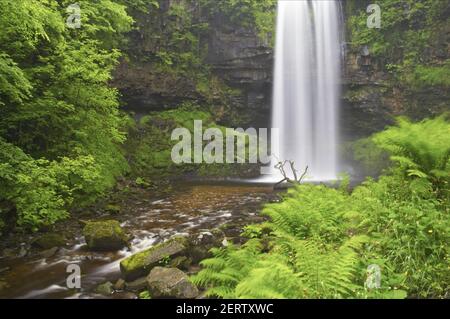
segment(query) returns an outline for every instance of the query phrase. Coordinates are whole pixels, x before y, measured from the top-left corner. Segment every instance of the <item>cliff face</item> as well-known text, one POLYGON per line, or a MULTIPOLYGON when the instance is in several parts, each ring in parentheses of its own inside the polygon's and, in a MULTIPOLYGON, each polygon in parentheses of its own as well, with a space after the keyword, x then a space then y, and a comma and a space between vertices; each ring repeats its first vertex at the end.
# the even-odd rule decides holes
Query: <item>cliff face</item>
POLYGON ((450 98, 448 90, 439 87, 417 88, 409 87, 396 82, 393 74, 387 71, 381 59, 372 57, 367 51, 367 47, 361 47, 359 51, 347 52, 344 68, 342 106, 341 128, 344 139, 352 139, 366 136, 381 130, 394 123, 395 117, 404 115, 417 120, 436 115, 449 110, 449 102, 450 98))
POLYGON ((253 29, 248 29, 240 27, 236 28, 221 23, 222 19, 220 17, 214 21, 211 21, 212 31, 208 40, 209 53, 206 61, 211 65, 214 73, 221 77, 230 87, 242 89, 243 107, 261 111, 266 113, 270 110, 271 102, 272 79, 273 69, 273 49, 268 40, 265 41, 260 38, 253 29))
POLYGON ((218 123, 252 126, 267 126, 270 115, 273 56, 270 40, 265 41, 260 38, 253 27, 244 28, 226 23, 226 18, 217 15, 213 17, 199 8, 195 1, 180 1, 160 0, 160 8, 152 10, 150 14, 135 14, 139 29, 130 34, 128 46, 128 59, 123 61, 116 71, 113 83, 121 92, 126 109, 141 113, 175 107, 186 101, 192 101, 199 104, 208 104, 215 107, 218 123), (155 59, 162 51, 170 51, 176 54, 194 54, 200 61, 200 65, 192 67, 187 72, 179 72, 171 66, 163 67, 155 59), (188 32, 195 37, 197 47, 194 52, 188 47, 170 48, 174 32, 188 32), (191 17, 189 24, 173 16, 171 10, 181 2, 191 17), (201 24, 208 25, 207 30, 198 32, 192 27, 201 24), (211 85, 216 82, 220 84, 211 85))
POLYGON ((391 93, 393 93, 388 84, 389 76, 377 66, 365 49, 363 47, 360 52, 346 52, 343 69, 341 111, 341 135, 346 140, 352 139, 369 135, 371 133, 382 130, 384 126, 392 122, 392 115, 401 113, 401 101, 392 97, 391 93))
MULTIPOLYGON (((127 109, 141 113, 175 107, 186 101, 215 106, 217 123, 233 126, 243 126, 266 127, 270 125, 270 119, 273 67, 273 54, 272 39, 262 40, 252 26, 244 27, 231 24, 226 17, 219 15, 212 16, 201 9, 195 1, 181 0, 160 0, 160 9, 154 9, 148 14, 139 13, 135 15, 140 30, 131 33, 128 48, 129 59, 123 61, 117 69, 113 85, 119 88, 127 109), (161 52, 165 54, 192 55, 198 59, 197 64, 190 64, 181 72, 169 64, 162 67, 160 60, 165 59, 161 52), (183 33, 195 38, 194 46, 184 39, 175 48, 173 35, 183 33), (181 3, 190 19, 184 18, 179 14, 173 14, 171 10, 181 3), (206 24, 206 29, 202 31, 196 26, 206 24)), ((406 115, 418 119, 448 110, 449 91, 434 85, 427 88, 413 88, 397 83, 395 72, 389 72, 386 67, 391 57, 387 56, 372 56, 370 47, 364 46, 357 47, 349 42, 343 69, 341 123, 342 137, 346 140, 366 136, 383 129, 387 125, 392 124, 395 116, 406 115)), ((440 29, 433 43, 424 54, 424 59, 444 61, 449 58, 449 41, 450 29, 440 29)), ((364 9, 364 3, 356 2, 359 7, 346 6, 346 21, 358 10, 364 9)), ((348 33, 347 39, 352 42, 352 34, 348 33)))
MULTIPOLYGON (((169 42, 177 24, 176 17, 170 16, 169 11, 176 2, 171 0, 160 0, 158 8, 154 7, 150 8, 148 13, 140 12, 131 13, 136 21, 137 29, 129 33, 128 42, 124 50, 127 54, 115 71, 113 85, 119 89, 126 109, 141 113, 145 113, 174 107, 184 101, 201 99, 200 95, 197 91, 194 79, 184 75, 178 74, 168 64, 165 70, 164 66, 172 61, 160 61, 164 58, 157 55, 166 52, 169 48, 169 42)), ((198 15, 195 11, 195 6, 191 6, 185 2, 191 12, 198 21, 198 15)), ((188 51, 188 47, 181 47, 179 51, 188 51)))
MULTIPOLYGON (((365 0, 344 0, 348 42, 344 68, 342 110, 342 134, 345 139, 351 139, 369 135, 393 123, 396 116, 405 115, 415 120, 440 114, 449 110, 450 93, 445 83, 445 69, 450 57, 450 26, 447 21, 450 13, 450 3, 429 1, 424 4, 428 9, 414 10, 412 5, 401 2, 387 1, 381 4, 382 29, 366 30, 366 8, 373 1, 365 0), (361 39, 367 41, 369 45, 357 45, 361 39), (444 76, 437 76, 432 72, 437 71, 444 76), (376 52, 382 46, 383 52, 376 52)), ((420 6, 419 2, 413 5, 420 6)))

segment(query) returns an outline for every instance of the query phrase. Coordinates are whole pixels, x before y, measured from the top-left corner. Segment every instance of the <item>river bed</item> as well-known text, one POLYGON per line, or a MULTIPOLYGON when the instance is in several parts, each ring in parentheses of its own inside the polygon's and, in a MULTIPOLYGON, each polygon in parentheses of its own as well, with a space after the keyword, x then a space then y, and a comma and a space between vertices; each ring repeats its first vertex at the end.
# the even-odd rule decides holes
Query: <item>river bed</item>
MULTIPOLYGON (((259 214, 263 205, 277 197, 270 186, 260 186, 231 184, 227 185, 213 184, 185 184, 176 185, 170 193, 156 197, 149 192, 143 192, 138 196, 131 196, 121 204, 121 214, 113 218, 120 220, 123 228, 132 238, 130 247, 117 252, 93 252, 88 250, 81 232, 82 226, 70 226, 76 229, 71 231, 67 228, 67 232, 72 237, 69 245, 58 250, 53 256, 45 258, 38 253, 30 253, 22 257, 0 259, 0 283, 4 286, 0 290, 0 298, 106 298, 93 292, 97 286, 107 281, 115 282, 120 276, 119 264, 122 259, 177 235, 190 235, 209 231, 225 225, 233 225, 235 234, 243 225, 260 222, 264 219, 259 214), (66 269, 69 264, 76 264, 80 266, 82 276, 81 281, 81 289, 68 289, 66 284, 67 274, 66 269)), ((133 298, 131 293, 115 293, 111 298, 133 298)))

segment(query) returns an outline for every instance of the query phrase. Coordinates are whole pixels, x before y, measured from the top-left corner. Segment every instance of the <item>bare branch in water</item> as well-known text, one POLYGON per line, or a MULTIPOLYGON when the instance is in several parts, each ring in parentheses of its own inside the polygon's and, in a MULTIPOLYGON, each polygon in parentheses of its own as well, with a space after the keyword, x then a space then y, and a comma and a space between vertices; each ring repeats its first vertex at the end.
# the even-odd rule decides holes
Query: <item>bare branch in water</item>
POLYGON ((283 178, 280 182, 276 183, 274 187, 276 187, 281 184, 285 182, 287 182, 293 184, 300 184, 306 176, 309 168, 307 165, 304 171, 300 177, 298 177, 299 172, 295 167, 295 162, 293 161, 289 161, 285 160, 287 161, 282 161, 278 162, 275 166, 275 168, 279 170, 283 177, 283 178), (286 171, 285 167, 288 162, 290 166, 290 168, 294 176, 294 179, 289 178, 286 172, 286 171))

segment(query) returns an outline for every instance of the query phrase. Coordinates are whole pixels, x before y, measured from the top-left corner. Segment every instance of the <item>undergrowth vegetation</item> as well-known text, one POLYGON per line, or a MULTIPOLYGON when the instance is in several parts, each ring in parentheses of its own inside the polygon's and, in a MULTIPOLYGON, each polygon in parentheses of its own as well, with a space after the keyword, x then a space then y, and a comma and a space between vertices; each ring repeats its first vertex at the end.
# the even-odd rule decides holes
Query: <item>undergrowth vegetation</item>
POLYGON ((449 297, 448 279, 450 274, 448 258, 449 229, 450 133, 450 124, 444 116, 415 124, 400 118, 399 124, 373 136, 372 140, 381 148, 389 152, 393 164, 378 181, 369 179, 350 192, 345 182, 338 188, 332 188, 322 185, 300 185, 288 191, 282 202, 267 205, 262 213, 270 217, 270 221, 260 225, 249 225, 242 234, 250 240, 240 247, 234 245, 213 250, 214 257, 203 261, 203 270, 192 278, 193 282, 207 289, 207 295, 224 298, 443 298, 449 297), (372 285, 374 267, 381 270, 381 286, 372 285))
MULTIPOLYGON (((124 144, 133 177, 140 178, 150 182, 156 178, 178 176, 185 174, 193 174, 201 176, 216 177, 232 176, 241 173, 245 170, 249 170, 255 165, 247 164, 232 164, 226 163, 226 154, 222 154, 222 163, 213 162, 208 164, 204 162, 195 165, 193 157, 194 151, 194 121, 202 121, 202 128, 201 137, 204 137, 205 130, 213 129, 223 137, 223 149, 226 149, 226 128, 216 124, 211 111, 206 108, 186 101, 175 109, 159 112, 154 112, 142 118, 136 123, 132 122, 129 131, 129 140, 124 144), (176 164, 172 159, 172 151, 174 147, 181 140, 172 140, 172 132, 178 128, 187 129, 191 134, 189 163, 176 164)), ((244 133, 242 136, 245 140, 246 152, 245 156, 247 161, 249 139, 244 133)), ((214 136, 210 140, 206 139, 202 141, 202 147, 216 140, 214 136)), ((238 153, 234 156, 237 160, 238 153)), ((213 150, 210 154, 216 154, 213 150)), ((240 134, 236 133, 235 138, 240 134)), ((205 152, 203 158, 206 159, 205 152)))
POLYGON ((402 1, 394 0, 384 0, 379 2, 381 18, 381 29, 373 28, 367 28, 367 14, 366 7, 373 2, 365 0, 350 0, 346 2, 352 15, 348 20, 348 25, 351 36, 351 46, 358 51, 361 46, 367 46, 371 55, 380 59, 397 80, 416 89, 428 87, 438 87, 449 88, 448 73, 450 61, 447 53, 447 43, 445 36, 448 25, 449 6, 448 1, 422 0, 406 0, 402 1))
POLYGON ((6 220, 12 220, 11 227, 19 226, 25 230, 35 230, 67 217, 73 203, 80 207, 104 193, 115 184, 115 179, 127 171, 128 167, 120 147, 126 137, 123 127, 124 118, 119 111, 118 91, 108 85, 121 54, 117 49, 124 40, 124 34, 132 29, 133 20, 127 13, 124 1, 77 1, 84 11, 81 20, 82 28, 75 29, 67 27, 66 20, 70 17, 66 9, 74 2, 63 0, 0 0, 0 114, 0 221, 0 234, 6 220), (7 219, 3 215, 14 215, 7 219))
POLYGON ((218 1, 202 0, 200 2, 202 6, 211 13, 213 17, 220 15, 228 20, 227 22, 249 28, 256 27, 261 39, 267 40, 269 35, 274 34, 277 0, 247 0, 243 1, 227 0, 218 1))

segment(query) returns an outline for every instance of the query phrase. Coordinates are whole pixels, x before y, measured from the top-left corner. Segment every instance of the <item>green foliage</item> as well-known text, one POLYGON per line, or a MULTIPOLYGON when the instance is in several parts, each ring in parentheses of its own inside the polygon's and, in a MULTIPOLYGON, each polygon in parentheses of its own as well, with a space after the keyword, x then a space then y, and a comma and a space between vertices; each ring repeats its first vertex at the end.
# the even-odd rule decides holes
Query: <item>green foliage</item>
POLYGON ((394 167, 377 181, 369 179, 350 194, 342 187, 337 190, 321 185, 301 185, 289 190, 282 203, 268 204, 262 212, 270 217, 271 221, 260 226, 255 225, 246 227, 243 235, 251 240, 241 247, 232 246, 213 250, 214 258, 202 262, 204 269, 192 279, 195 283, 208 289, 208 295, 224 298, 378 298, 433 297, 445 298, 449 294, 448 280, 450 273, 448 266, 448 230, 450 229, 448 196, 449 184, 436 179, 435 171, 441 179, 443 168, 448 174, 448 166, 441 167, 443 162, 448 164, 448 122, 443 117, 414 124, 401 119, 397 128, 390 128, 374 137, 375 142, 397 159, 401 156, 400 164, 394 167), (365 288, 368 265, 377 265, 381 268, 382 280, 380 289, 365 288), (425 174, 411 174, 411 167, 425 174), (263 228, 271 231, 262 232, 263 228))
POLYGON ((26 77, 24 73, 17 65, 7 54, 0 54, 0 73, 2 76, 0 79, 0 98, 0 107, 6 105, 2 100, 13 102, 18 102, 20 103, 30 96, 31 85, 26 77))
POLYGON ((17 222, 19 226, 35 230, 41 226, 49 225, 68 216, 68 210, 77 198, 76 205, 82 205, 83 201, 90 201, 100 194, 102 190, 102 182, 101 169, 92 156, 81 156, 74 159, 62 158, 58 161, 49 161, 45 159, 34 160, 17 147, 5 142, 0 139, 0 188, 3 200, 7 200, 14 204, 18 212, 17 222))
POLYGON ((127 9, 130 10, 134 10, 145 13, 148 13, 149 10, 154 8, 159 9, 160 5, 158 0, 120 0, 119 2, 125 5, 126 5, 127 9))
MULTIPOLYGON (((404 53, 412 53, 416 54, 427 45, 426 41, 429 40, 431 35, 430 28, 435 27, 441 22, 445 20, 444 13, 447 5, 445 1, 423 0, 418 1, 414 0, 384 0, 379 3, 381 11, 381 30, 367 27, 367 21, 368 15, 366 11, 366 6, 362 6, 357 9, 350 18, 349 25, 351 29, 352 43, 355 45, 371 45, 371 52, 376 55, 383 54, 393 56, 398 47, 409 49, 414 49, 414 51, 404 53), (415 44, 419 46, 414 48, 415 44)), ((368 6, 370 2, 366 1, 368 6)))
POLYGON ((450 193, 448 192, 450 180, 450 124, 446 115, 434 119, 430 120, 425 120, 419 123, 412 123, 404 118, 398 119, 398 126, 389 128, 389 129, 374 136, 374 140, 377 145, 391 154, 391 160, 397 163, 400 169, 406 173, 408 177, 416 178, 426 186, 428 181, 431 187, 437 192, 439 197, 446 199, 450 198, 450 193))
POLYGON ((348 25, 349 27, 352 46, 356 51, 362 46, 367 45, 372 56, 379 58, 382 63, 386 65, 388 70, 392 72, 394 76, 404 84, 411 85, 417 88, 431 87, 436 85, 444 87, 449 87, 448 76, 448 60, 445 55, 438 58, 429 53, 433 51, 446 50, 446 41, 441 38, 445 33, 448 22, 448 2, 431 0, 383 0, 378 3, 381 9, 381 29, 367 28, 367 21, 368 15, 365 7, 371 2, 367 1, 358 3, 349 6, 350 16, 348 25), (431 46, 433 50, 429 51, 431 46))
POLYGON ((389 164, 389 157, 387 153, 375 143, 371 137, 367 138, 363 138, 347 144, 344 148, 345 153, 344 154, 348 160, 352 162, 354 166, 360 167, 361 171, 364 176, 378 176, 382 173, 383 169, 387 168, 389 164))
POLYGON ((151 180, 155 175, 162 176, 181 174, 186 171, 192 170, 192 168, 186 165, 178 165, 173 162, 171 156, 172 149, 176 142, 171 140, 172 131, 177 128, 186 128, 192 132, 194 129, 194 120, 202 120, 204 126, 213 125, 212 117, 209 113, 190 103, 184 103, 176 109, 162 112, 156 112, 144 117, 134 126, 130 130, 130 137, 125 146, 133 175, 149 177, 151 180))
MULTIPOLYGON (((191 132, 191 154, 193 154, 194 121, 202 121, 202 126, 203 130, 210 129, 219 129, 223 137, 223 148, 226 149, 226 131, 224 127, 216 124, 209 110, 193 103, 185 102, 175 109, 159 112, 154 112, 140 119, 139 123, 131 126, 128 140, 125 146, 126 151, 133 175, 140 177, 146 177, 151 180, 155 177, 180 175, 186 173, 195 173, 200 176, 211 177, 233 176, 237 172, 250 169, 250 164, 231 164, 223 163, 205 164, 207 163, 194 164, 194 160, 191 156, 191 163, 175 164, 172 159, 172 148, 180 141, 172 141, 171 136, 174 129, 179 128, 185 128, 191 132)), ((248 151, 249 147, 246 147, 245 159, 248 159, 248 151)), ((246 146, 249 142, 249 138, 244 135, 246 146)), ((203 146, 209 143, 203 140, 203 146)))
POLYGON ((418 88, 431 87, 437 87, 450 88, 450 77, 447 75, 450 74, 450 59, 447 59, 442 65, 436 66, 416 65, 413 71, 405 75, 404 80, 409 84, 413 86, 418 88))
POLYGON ((201 42, 201 38, 207 35, 208 27, 208 23, 199 20, 193 13, 194 8, 192 2, 188 1, 179 1, 170 4, 167 9, 158 6, 159 10, 152 10, 145 14, 150 16, 153 21, 141 26, 149 42, 152 43, 153 50, 152 55, 143 57, 154 65, 155 71, 165 75, 167 77, 185 77, 196 83, 201 81, 204 78, 208 78, 210 72, 207 64, 203 63, 206 57, 207 51, 205 44, 201 42), (163 29, 160 24, 164 24, 163 29))
POLYGON ((150 292, 148 291, 144 291, 140 293, 139 294, 139 299, 148 300, 152 299, 151 296, 150 292))
POLYGON ((221 1, 201 0, 200 3, 214 16, 220 14, 231 22, 231 23, 246 27, 251 27, 255 26, 262 39, 267 39, 269 34, 274 32, 276 9, 277 0, 225 0, 221 1))
POLYGON ((67 211, 76 199, 78 206, 92 201, 115 183, 115 178, 127 171, 127 165, 119 145, 126 139, 123 130, 123 119, 118 110, 118 91, 109 86, 112 71, 118 62, 121 53, 116 48, 123 40, 122 34, 131 30, 133 19, 127 15, 125 6, 111 0, 87 1, 83 0, 77 1, 81 8, 81 29, 69 29, 65 23, 69 15, 66 10, 73 1, 63 0, 0 0, 0 92, 0 129, 2 168, 0 185, 8 189, 0 195, 0 201, 7 200, 15 203, 19 224, 34 229, 40 226, 50 224, 68 215, 67 211), (8 151, 19 157, 11 157, 8 151))
POLYGON ((447 258, 448 258, 448 230, 450 226, 448 219, 448 206, 442 207, 431 188, 424 187, 419 179, 406 180, 402 174, 398 172, 390 176, 382 177, 379 182, 369 181, 355 190, 351 197, 354 203, 355 208, 366 213, 369 218, 360 225, 372 235, 371 245, 365 257, 370 263, 376 262, 381 266, 390 285, 395 285, 406 290, 411 297, 444 297, 448 292, 448 285, 447 280, 449 273, 447 258))

